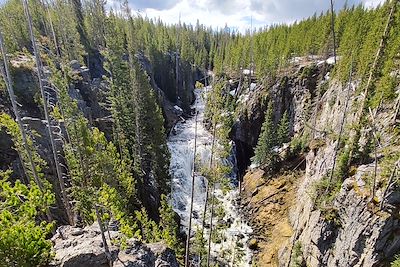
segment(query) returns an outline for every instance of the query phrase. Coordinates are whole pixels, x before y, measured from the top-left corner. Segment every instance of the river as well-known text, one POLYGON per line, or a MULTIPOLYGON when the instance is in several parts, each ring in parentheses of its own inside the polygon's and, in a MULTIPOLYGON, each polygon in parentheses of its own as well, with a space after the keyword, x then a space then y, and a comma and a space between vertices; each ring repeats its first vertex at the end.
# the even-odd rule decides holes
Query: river
MULTIPOLYGON (((193 159, 195 136, 196 119, 194 117, 177 123, 174 128, 168 139, 168 145, 171 155, 170 171, 172 176, 172 183, 171 187, 173 208, 180 216, 183 230, 187 233, 190 205, 193 159)), ((238 194, 238 190, 232 186, 232 189, 224 194, 221 189, 216 188, 216 196, 224 209, 225 215, 222 221, 228 226, 221 230, 223 238, 221 243, 212 243, 211 250, 211 255, 219 261, 224 266, 238 266, 242 267, 251 266, 251 260, 252 254, 247 245, 252 230, 241 216, 234 204, 238 194)), ((207 91, 213 89, 210 87, 200 89, 195 89, 195 95, 196 99, 192 107, 198 112, 197 121, 197 134, 196 157, 200 164, 206 164, 210 161, 212 136, 205 128, 203 124, 204 113, 207 91)), ((196 172, 195 181, 192 226, 192 237, 196 229, 200 229, 202 221, 206 190, 207 180, 196 172)), ((208 228, 206 228, 206 236, 208 237, 208 228)))

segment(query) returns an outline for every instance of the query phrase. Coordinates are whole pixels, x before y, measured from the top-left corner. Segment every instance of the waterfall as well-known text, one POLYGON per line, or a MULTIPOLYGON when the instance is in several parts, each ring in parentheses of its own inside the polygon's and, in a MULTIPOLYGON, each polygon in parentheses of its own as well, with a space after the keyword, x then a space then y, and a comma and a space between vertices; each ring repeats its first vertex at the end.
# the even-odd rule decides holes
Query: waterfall
MULTIPOLYGON (((172 183, 171 187, 172 195, 172 204, 174 209, 180 216, 183 229, 187 233, 189 216, 191 189, 191 183, 193 160, 195 132, 195 116, 177 123, 174 128, 168 139, 168 145, 171 155, 170 171, 172 178, 172 183)), ((251 251, 247 248, 247 243, 252 230, 241 217, 233 202, 237 199, 238 190, 234 190, 224 193, 218 188, 215 193, 225 211, 224 221, 228 223, 229 227, 223 231, 224 238, 222 242, 218 244, 212 244, 212 256, 221 259, 230 266, 251 266, 251 251), (230 256, 221 256, 221 251, 228 251, 230 256), (239 252, 236 244, 238 242, 242 243, 242 248, 239 252), (240 259, 233 265, 233 260, 234 256, 240 259)), ((195 89, 195 95, 196 99, 192 107, 198 112, 197 137, 197 153, 196 158, 198 165, 207 164, 210 158, 211 150, 212 135, 206 130, 203 124, 206 94, 211 87, 200 89, 195 89)), ((192 236, 196 228, 201 226, 204 206, 207 182, 205 178, 196 172, 195 181, 193 210, 192 227, 192 236)))

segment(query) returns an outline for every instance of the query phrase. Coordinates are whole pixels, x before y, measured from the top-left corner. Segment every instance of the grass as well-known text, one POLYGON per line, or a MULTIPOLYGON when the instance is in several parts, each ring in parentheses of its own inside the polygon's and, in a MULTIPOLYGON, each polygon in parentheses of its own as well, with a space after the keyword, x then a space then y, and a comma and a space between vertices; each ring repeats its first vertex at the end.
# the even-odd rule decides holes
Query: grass
POLYGON ((341 225, 339 215, 337 209, 333 208, 332 204, 335 199, 341 188, 342 182, 337 179, 333 179, 330 181, 328 174, 320 180, 315 182, 312 186, 312 191, 311 196, 316 206, 321 212, 324 219, 328 222, 330 222, 339 227, 341 225))

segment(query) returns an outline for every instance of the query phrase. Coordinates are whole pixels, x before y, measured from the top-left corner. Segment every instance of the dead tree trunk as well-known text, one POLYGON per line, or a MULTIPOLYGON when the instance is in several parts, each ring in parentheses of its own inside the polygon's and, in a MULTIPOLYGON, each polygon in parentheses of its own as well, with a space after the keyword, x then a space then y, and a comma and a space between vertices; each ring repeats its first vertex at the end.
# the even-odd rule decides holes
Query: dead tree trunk
POLYGON ((211 251, 211 244, 213 225, 214 208, 215 196, 215 191, 216 181, 213 181, 213 186, 211 194, 212 195, 211 204, 211 210, 210 223, 210 227, 208 243, 208 247, 207 262, 207 267, 211 266, 210 265, 211 251))
MULTIPOLYGON (((11 76, 9 69, 8 62, 7 54, 1 29, 0 30, 0 49, 3 56, 3 63, 4 71, 3 75, 9 95, 13 110, 20 132, 22 139, 23 146, 26 151, 28 159, 34 180, 41 192, 44 192, 43 185, 39 178, 35 163, 33 159, 33 155, 28 143, 28 139, 17 107, 16 100, 13 88, 11 76)), ((30 178, 26 168, 22 155, 20 155, 20 159, 27 178, 29 183, 30 178)), ((52 221, 52 217, 48 209, 47 209, 46 213, 48 221, 52 221)))
MULTIPOLYGON (((210 185, 209 183, 209 179, 208 178, 206 189, 206 195, 203 212, 202 228, 202 232, 204 235, 205 222, 206 218, 207 206, 208 202, 210 185)), ((213 165, 214 148, 215 144, 216 127, 216 123, 214 123, 213 128, 212 140, 211 151, 209 166, 210 171, 211 170, 213 165)), ((200 256, 200 265, 201 263, 201 254, 200 256)))
POLYGON ((185 262, 185 266, 188 267, 189 265, 189 260, 190 252, 189 254, 190 246, 191 228, 192 220, 193 206, 194 196, 195 176, 196 155, 197 141, 197 116, 198 112, 196 110, 195 121, 195 134, 194 143, 193 164, 192 169, 191 198, 189 214, 189 218, 188 233, 186 243, 185 262))
POLYGON ((334 9, 333 0, 330 0, 331 8, 331 28, 333 40, 333 44, 334 60, 335 65, 336 63, 336 42, 335 25, 335 16, 334 9))
POLYGON ((56 55, 59 57, 61 57, 60 50, 58 44, 57 37, 54 28, 53 22, 52 20, 48 1, 46 1, 46 3, 42 4, 46 6, 48 18, 49 20, 50 28, 52 36, 52 38, 54 43, 54 47, 56 52, 56 55))
MULTIPOLYGON (((213 129, 213 133, 212 142, 210 159, 209 168, 211 171, 213 164, 213 158, 215 142, 216 126, 216 124, 214 124, 213 129)), ((209 193, 209 181, 207 184, 206 191, 206 195, 204 207, 203 214, 203 218, 202 227, 204 230, 205 223, 206 213, 208 201, 209 193)))
POLYGON ((333 164, 330 175, 329 180, 329 184, 327 190, 330 188, 330 185, 332 181, 335 169, 336 163, 337 154, 339 149, 340 144, 342 135, 343 134, 344 126, 347 114, 348 105, 350 97, 350 92, 352 88, 351 82, 352 83, 353 63, 353 59, 352 57, 352 61, 349 74, 349 79, 347 89, 346 100, 340 127, 338 139, 336 144, 335 149, 333 160, 333 164))
POLYGON ((39 52, 36 43, 33 31, 32 19, 30 14, 28 5, 27 0, 22 0, 23 5, 26 18, 27 18, 28 27, 33 49, 37 68, 37 72, 42 99, 43 101, 45 118, 47 123, 47 127, 50 139, 51 147, 52 147, 53 159, 55 164, 57 176, 60 187, 61 195, 62 199, 66 212, 69 223, 72 225, 74 224, 73 219, 72 212, 69 203, 67 194, 65 188, 62 172, 59 161, 55 142, 52 130, 52 122, 50 117, 48 105, 44 87, 43 83, 44 77, 43 72, 43 68, 39 52))
POLYGON ((105 232, 103 224, 101 218, 101 214, 100 214, 98 205, 96 203, 95 208, 95 209, 97 220, 100 230, 103 244, 106 255, 107 258, 109 262, 109 266, 112 267, 113 265, 111 257, 111 255, 107 242, 105 235, 105 232))
POLYGON ((381 57, 384 50, 387 39, 392 25, 392 21, 393 21, 396 8, 399 0, 393 0, 393 4, 390 11, 384 31, 381 38, 379 47, 376 53, 374 61, 370 71, 366 86, 365 87, 364 92, 362 95, 362 99, 360 107, 357 112, 356 114, 356 118, 358 122, 360 121, 367 102, 368 96, 372 81, 375 75, 375 71, 377 67, 379 60, 381 57))
MULTIPOLYGON (((16 120, 18 124, 22 139, 23 145, 27 153, 28 159, 30 163, 32 172, 34 179, 38 186, 42 189, 42 185, 40 180, 39 180, 37 172, 35 163, 34 163, 31 151, 28 145, 27 136, 20 117, 17 106, 11 78, 11 76, 8 65, 8 61, 6 49, 4 44, 3 35, 0 29, 0 46, 1 52, 3 56, 3 63, 4 71, 3 75, 9 95, 13 110, 16 120)), ((27 177, 29 183, 29 174, 25 173, 27 177)), ((23 160, 21 157, 21 161, 23 165, 23 160)))
MULTIPOLYGON (((385 28, 380 41, 380 44, 377 51, 372 65, 370 71, 369 75, 363 94, 361 94, 362 99, 359 108, 356 112, 355 117, 355 121, 356 125, 360 125, 361 120, 367 105, 368 96, 372 82, 375 76, 376 70, 378 66, 379 61, 385 48, 386 43, 392 24, 397 5, 400 0, 392 0, 392 6, 390 10, 385 28)), ((358 142, 356 130, 352 130, 351 137, 352 143, 358 142)), ((350 162, 353 156, 353 151, 350 151, 349 158, 350 162)))
POLYGON ((397 170, 399 166, 400 158, 398 161, 397 160, 393 169, 387 185, 384 192, 382 196, 382 200, 380 206, 380 210, 382 210, 384 206, 386 196, 390 188, 390 187, 394 185, 393 181, 396 175, 397 170))

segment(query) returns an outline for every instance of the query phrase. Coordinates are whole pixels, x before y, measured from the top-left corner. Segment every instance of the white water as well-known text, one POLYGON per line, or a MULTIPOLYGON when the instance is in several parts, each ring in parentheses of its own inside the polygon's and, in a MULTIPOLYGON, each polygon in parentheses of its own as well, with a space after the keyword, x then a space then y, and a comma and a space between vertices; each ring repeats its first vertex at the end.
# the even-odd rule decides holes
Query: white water
MULTIPOLYGON (((179 214, 184 231, 187 232, 190 206, 191 188, 193 161, 195 130, 195 116, 185 121, 179 122, 175 127, 168 140, 168 146, 171 153, 171 159, 170 170, 172 177, 172 199, 174 210, 179 214)), ((232 222, 228 229, 224 231, 225 240, 219 244, 212 244, 211 250, 212 255, 218 257, 222 257, 230 266, 250 266, 251 256, 251 251, 248 249, 247 244, 252 229, 242 219, 233 203, 237 196, 238 192, 236 189, 231 191, 224 195, 221 189, 216 189, 216 197, 221 201, 226 213, 224 220, 232 222), (244 254, 239 262, 231 265, 231 260, 232 256, 220 256, 223 249, 232 255, 238 255, 237 241, 243 244, 244 254)), ((198 112, 197 121, 197 134, 196 157, 200 160, 200 164, 206 164, 210 161, 212 136, 204 127, 202 123, 204 116, 204 100, 206 92, 212 88, 206 89, 195 89, 196 100, 192 107, 198 112)), ((207 180, 202 176, 196 174, 195 181, 192 226, 192 237, 195 230, 201 228, 205 198, 207 180)))

